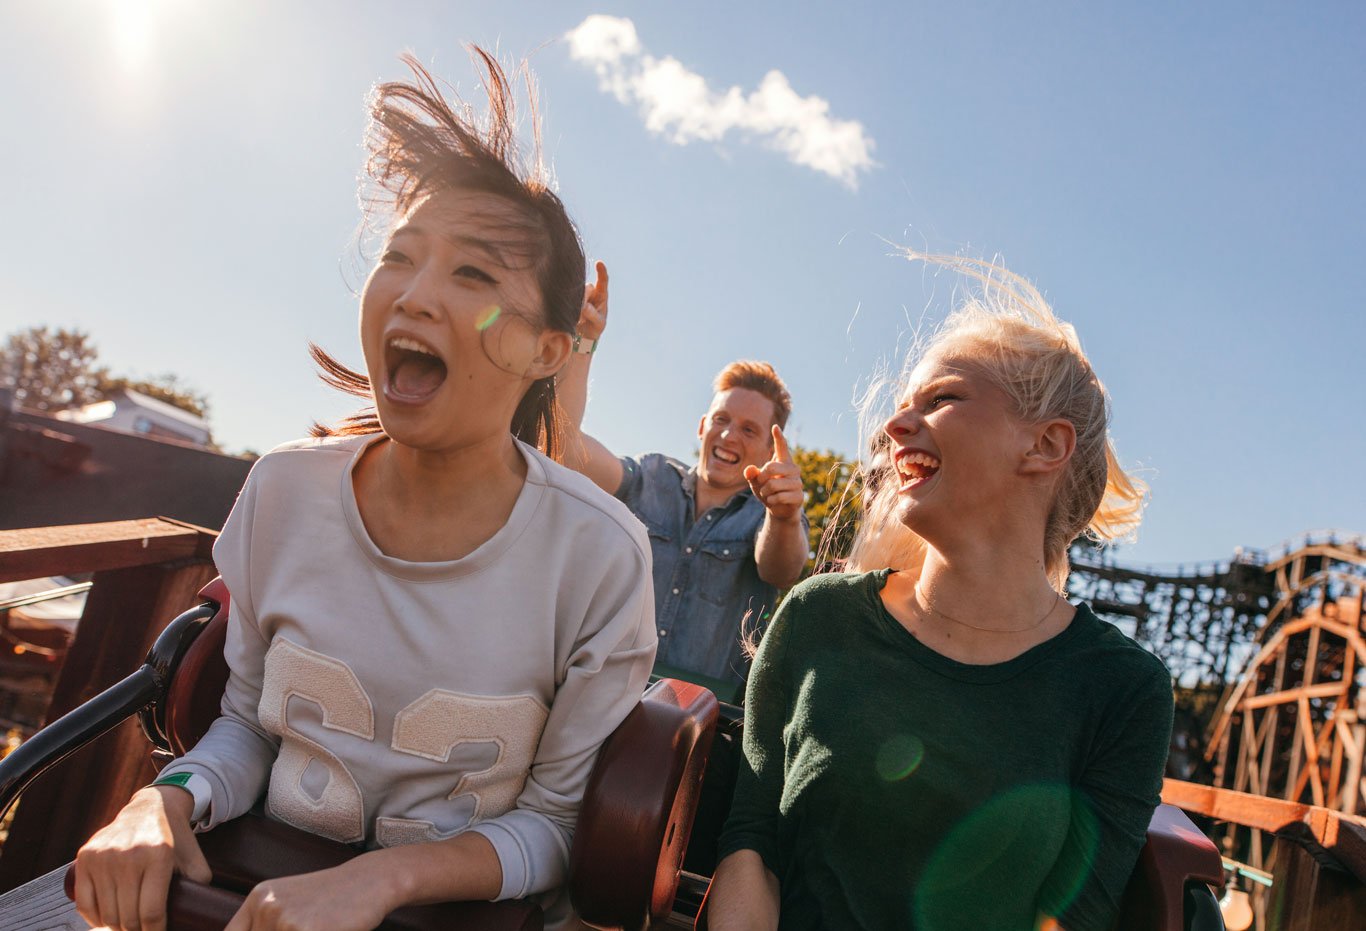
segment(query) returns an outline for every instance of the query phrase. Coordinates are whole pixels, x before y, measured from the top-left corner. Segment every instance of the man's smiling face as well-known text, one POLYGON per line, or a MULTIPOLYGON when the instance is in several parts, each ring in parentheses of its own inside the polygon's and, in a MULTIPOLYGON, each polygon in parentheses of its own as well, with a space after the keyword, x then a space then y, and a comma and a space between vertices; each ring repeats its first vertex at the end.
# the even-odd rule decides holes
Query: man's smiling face
POLYGON ((771 456, 773 448, 772 431, 776 413, 774 403, 762 394, 747 388, 733 388, 716 394, 708 411, 699 424, 699 478, 715 489, 729 489, 747 486, 743 471, 747 465, 763 466, 771 456))

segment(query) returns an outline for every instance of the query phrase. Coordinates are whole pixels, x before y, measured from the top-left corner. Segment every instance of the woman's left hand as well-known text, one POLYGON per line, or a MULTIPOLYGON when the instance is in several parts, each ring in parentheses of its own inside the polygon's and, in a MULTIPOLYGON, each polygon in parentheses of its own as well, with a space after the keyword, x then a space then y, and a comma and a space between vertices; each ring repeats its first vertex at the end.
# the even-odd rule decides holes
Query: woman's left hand
POLYGON ((585 296, 576 330, 582 338, 595 340, 600 339, 606 327, 608 310, 608 277, 606 265, 600 261, 595 266, 596 282, 585 286, 585 296))
POLYGON ((368 872, 358 858, 338 867, 311 873, 265 881, 256 886, 224 931, 370 931, 378 926, 393 908, 375 876, 368 872))

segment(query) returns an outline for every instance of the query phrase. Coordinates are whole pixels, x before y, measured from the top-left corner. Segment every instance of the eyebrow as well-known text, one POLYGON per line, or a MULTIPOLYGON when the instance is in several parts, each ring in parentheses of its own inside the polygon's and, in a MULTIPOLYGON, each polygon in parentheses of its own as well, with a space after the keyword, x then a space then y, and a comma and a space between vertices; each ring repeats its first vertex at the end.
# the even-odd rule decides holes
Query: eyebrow
POLYGON ((939 376, 929 381, 916 386, 911 390, 903 394, 901 399, 903 403, 909 398, 921 397, 946 384, 958 380, 963 380, 964 376, 955 373, 939 376))
POLYGON ((713 420, 718 415, 724 415, 728 417, 738 425, 742 427, 751 427, 758 431, 763 431, 759 422, 752 419, 738 416, 724 409, 712 413, 713 420))
MULTIPOLYGON (((487 240, 474 236, 441 232, 437 235, 447 242, 458 247, 463 247, 482 254, 490 261, 504 268, 511 268, 504 252, 487 240)), ((406 234, 426 237, 432 235, 429 229, 419 224, 410 223, 394 231, 389 238, 390 243, 406 234)))

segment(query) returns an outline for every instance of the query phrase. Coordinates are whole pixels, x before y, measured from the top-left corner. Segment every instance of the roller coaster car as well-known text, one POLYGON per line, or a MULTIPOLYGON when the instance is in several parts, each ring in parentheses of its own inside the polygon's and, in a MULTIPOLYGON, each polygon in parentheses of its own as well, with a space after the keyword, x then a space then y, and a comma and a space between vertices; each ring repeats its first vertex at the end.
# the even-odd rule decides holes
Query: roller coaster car
MULTIPOLYGON (((569 890, 576 909, 585 922, 601 928, 642 929, 696 915, 696 928, 707 928, 706 894, 719 833, 734 785, 742 712, 732 705, 719 706, 720 738, 712 754, 719 705, 711 691, 689 683, 664 678, 655 683, 603 746, 587 787, 571 852, 569 890)), ((222 657, 229 595, 218 579, 200 592, 207 602, 175 619, 161 634, 142 669, 36 734, 0 763, 0 811, 45 769, 136 712, 145 732, 163 755, 180 755, 195 743, 217 715, 228 672, 222 657)), ((215 877, 211 886, 178 877, 171 883, 169 931, 221 930, 257 881, 328 868, 356 855, 354 849, 255 815, 245 815, 199 836, 215 877)), ((1162 805, 1156 810, 1113 931, 1210 931, 1224 927, 1211 887, 1222 884, 1222 862, 1217 849, 1177 807, 1162 805)), ((529 902, 466 902, 403 908, 389 915, 381 929, 468 929, 472 931, 529 931, 543 927, 539 906, 529 902)))
MULTIPOLYGON (((654 683, 604 744, 587 785, 570 855, 569 896, 583 921, 600 928, 642 930, 671 914, 717 716, 717 698, 704 687, 664 678, 654 683)), ((37 733, 0 763, 0 812, 42 771, 136 712, 147 735, 163 754, 180 755, 193 746, 219 714, 219 702, 229 674, 223 656, 229 593, 219 579, 200 591, 207 602, 177 617, 159 636, 143 668, 37 733)), ((333 867, 356 855, 356 849, 250 813, 198 836, 214 877, 210 886, 176 876, 168 900, 169 931, 222 930, 255 883, 272 878, 333 867)), ((403 908, 390 914, 381 928, 390 931, 465 929, 472 931, 533 931, 544 926, 540 906, 528 901, 446 903, 403 908)), ((68 869, 65 886, 71 895, 73 875, 68 869)))

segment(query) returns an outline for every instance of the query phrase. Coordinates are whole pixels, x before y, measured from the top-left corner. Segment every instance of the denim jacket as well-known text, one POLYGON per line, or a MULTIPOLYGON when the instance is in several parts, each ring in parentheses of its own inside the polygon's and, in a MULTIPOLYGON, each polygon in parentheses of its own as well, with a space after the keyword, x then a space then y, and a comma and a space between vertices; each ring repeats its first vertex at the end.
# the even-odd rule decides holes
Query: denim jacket
POLYGON ((755 544, 766 510, 747 488, 699 517, 695 513, 697 470, 662 454, 647 454, 638 459, 622 456, 623 480, 616 494, 646 526, 652 548, 658 642, 657 663, 732 684, 735 694, 722 700, 736 700, 747 676, 748 664, 741 646, 742 634, 762 631, 776 606, 779 590, 759 578, 755 558, 755 544))

